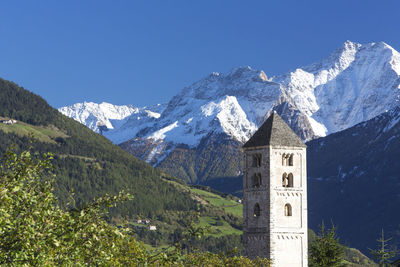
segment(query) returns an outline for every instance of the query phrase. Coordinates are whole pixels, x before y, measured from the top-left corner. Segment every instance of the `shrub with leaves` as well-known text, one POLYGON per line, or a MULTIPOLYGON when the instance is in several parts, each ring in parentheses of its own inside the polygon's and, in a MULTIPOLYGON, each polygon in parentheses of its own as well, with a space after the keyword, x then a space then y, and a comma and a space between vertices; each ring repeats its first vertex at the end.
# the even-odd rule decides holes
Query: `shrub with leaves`
MULTIPOLYGON (((107 213, 108 208, 113 207, 118 203, 133 198, 128 194, 122 192, 115 196, 106 195, 80 207, 76 207, 73 200, 63 208, 59 207, 53 192, 54 175, 51 175, 51 163, 52 155, 48 153, 43 155, 33 154, 28 150, 18 154, 12 148, 6 152, 0 168, 0 266, 139 266, 268 266, 269 262, 263 259, 251 260, 247 258, 222 254, 214 254, 207 252, 192 252, 187 255, 182 253, 182 243, 178 243, 155 255, 151 255, 135 240, 131 231, 127 228, 112 226, 104 218, 107 213)), ((187 229, 184 239, 193 236, 201 237, 206 229, 191 224, 187 229)))
POLYGON ((105 196, 96 200, 92 203, 80 208, 71 208, 65 211, 57 207, 57 200, 52 192, 54 177, 50 174, 52 154, 45 154, 40 158, 36 155, 32 155, 30 151, 25 151, 18 155, 11 149, 6 152, 0 170, 0 265, 86 265, 118 265, 146 262, 147 255, 143 249, 130 235, 128 229, 119 229, 108 224, 103 218, 107 208, 113 206, 117 203, 132 198, 129 194, 122 193, 116 196, 105 196))
POLYGON ((208 252, 198 252, 200 253, 195 253, 187 255, 184 262, 186 266, 207 266, 218 267, 233 266, 231 267, 238 266, 259 266, 266 267, 270 266, 271 262, 267 259, 258 258, 251 260, 245 257, 241 256, 233 256, 227 255, 223 253, 215 254, 208 252))

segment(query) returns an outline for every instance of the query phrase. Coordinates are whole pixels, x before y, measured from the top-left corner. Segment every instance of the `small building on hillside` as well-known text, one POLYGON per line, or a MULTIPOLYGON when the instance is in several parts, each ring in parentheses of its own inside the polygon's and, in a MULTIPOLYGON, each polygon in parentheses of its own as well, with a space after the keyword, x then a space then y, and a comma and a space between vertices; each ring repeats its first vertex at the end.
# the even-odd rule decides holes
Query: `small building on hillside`
POLYGON ((2 120, 1 123, 11 125, 11 124, 15 124, 18 122, 15 120, 12 119, 8 120, 2 120))
POLYGON ((150 231, 156 231, 157 229, 158 228, 154 225, 150 225, 149 228, 150 231))

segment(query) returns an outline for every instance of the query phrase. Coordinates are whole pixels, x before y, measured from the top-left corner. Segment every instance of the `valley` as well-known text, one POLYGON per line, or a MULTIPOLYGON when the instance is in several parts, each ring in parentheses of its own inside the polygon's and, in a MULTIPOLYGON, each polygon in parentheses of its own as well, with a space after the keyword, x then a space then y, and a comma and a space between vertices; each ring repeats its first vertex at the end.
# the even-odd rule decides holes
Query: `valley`
POLYGON ((385 228, 394 238, 393 243, 400 246, 399 226, 390 222, 397 202, 398 179, 396 158, 397 118, 400 95, 400 54, 384 42, 362 44, 346 41, 342 46, 320 61, 279 75, 269 77, 263 71, 245 67, 235 68, 226 73, 214 73, 186 87, 166 104, 155 105, 144 108, 137 108, 138 112, 122 119, 110 119, 105 124, 104 115, 99 120, 98 112, 81 105, 61 108, 62 112, 68 109, 69 115, 95 131, 99 131, 96 125, 106 127, 102 134, 125 150, 163 171, 181 179, 190 184, 206 185, 223 192, 241 196, 242 159, 241 146, 272 111, 276 111, 285 121, 308 145, 309 208, 311 228, 316 231, 321 221, 333 221, 339 225, 338 230, 345 242, 364 251, 373 246, 380 228, 385 228), (73 115, 78 113, 90 118, 90 123, 73 115), (374 229, 370 236, 364 235, 365 229, 374 229), (338 144, 334 142, 338 136, 344 136, 338 144), (351 224, 345 219, 352 217, 351 224), (378 123, 383 120, 389 123, 378 123))

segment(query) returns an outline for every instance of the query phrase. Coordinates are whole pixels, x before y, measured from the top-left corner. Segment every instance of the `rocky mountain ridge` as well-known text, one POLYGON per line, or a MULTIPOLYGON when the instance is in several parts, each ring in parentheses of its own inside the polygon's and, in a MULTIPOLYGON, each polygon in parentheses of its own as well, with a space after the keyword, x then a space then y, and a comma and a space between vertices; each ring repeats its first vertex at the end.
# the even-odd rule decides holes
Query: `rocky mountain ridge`
POLYGON ((323 219, 327 224, 332 220, 338 227, 339 236, 344 243, 361 248, 365 252, 368 247, 373 247, 381 229, 394 238, 392 244, 400 246, 400 228, 398 214, 399 199, 398 162, 400 147, 400 107, 399 102, 400 80, 400 54, 385 43, 358 44, 347 41, 342 47, 320 62, 294 70, 283 75, 267 78, 264 72, 253 70, 248 67, 234 69, 226 74, 215 73, 185 88, 168 103, 159 118, 139 124, 133 129, 127 123, 105 133, 110 138, 134 136, 121 144, 122 148, 164 170, 191 183, 208 185, 215 189, 240 195, 241 191, 242 155, 240 149, 243 143, 272 112, 276 111, 301 138, 308 141, 308 182, 310 227, 316 230, 323 219))
MULTIPOLYGON (((184 172, 187 177, 178 176, 188 181, 199 182, 199 173, 205 170, 199 166, 211 165, 206 168, 213 168, 214 162, 209 156, 199 155, 197 150, 204 150, 204 143, 212 144, 214 150, 228 139, 231 147, 240 147, 256 130, 274 109, 303 140, 307 141, 348 128, 356 124, 374 117, 399 105, 400 91, 400 54, 388 45, 382 42, 362 45, 348 41, 329 56, 321 61, 269 79, 264 72, 245 67, 236 68, 224 74, 214 73, 185 88, 168 102, 158 118, 139 117, 136 113, 119 121, 113 120, 113 128, 103 134, 111 140, 137 156, 156 166, 163 166, 174 175, 178 175, 164 163, 169 162, 184 150, 186 154, 196 155, 184 172)), ((210 171, 204 179, 217 176, 230 176, 241 171, 240 160, 236 167, 232 169, 210 171)))
POLYGON ((139 120, 142 118, 146 119, 159 118, 164 106, 159 104, 149 107, 145 107, 139 108, 132 105, 115 105, 105 102, 100 103, 100 104, 92 102, 84 102, 82 103, 77 103, 70 106, 61 107, 58 110, 65 115, 72 118, 88 127, 92 130, 98 133, 104 130, 106 131, 115 129, 126 123, 126 121, 134 119, 139 120))

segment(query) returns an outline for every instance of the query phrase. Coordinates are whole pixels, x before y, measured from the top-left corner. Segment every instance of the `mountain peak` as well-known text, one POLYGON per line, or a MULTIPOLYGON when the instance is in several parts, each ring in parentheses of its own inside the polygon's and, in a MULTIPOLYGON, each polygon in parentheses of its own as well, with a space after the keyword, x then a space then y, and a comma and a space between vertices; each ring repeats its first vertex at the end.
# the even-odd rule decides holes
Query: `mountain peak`
MULTIPOLYGON (((201 144, 201 140, 214 134, 221 134, 231 141, 245 142, 265 120, 266 114, 270 115, 274 109, 293 130, 304 140, 309 140, 343 130, 375 116, 400 104, 400 54, 383 42, 364 44, 347 41, 328 56, 318 62, 285 74, 268 79, 263 71, 253 69, 249 66, 236 67, 225 73, 214 72, 186 87, 170 100, 165 110, 158 108, 152 112, 140 111, 119 122, 110 120, 115 129, 103 133, 115 143, 121 143, 130 139, 143 154, 137 155, 145 159, 155 159, 154 164, 160 163, 177 145, 184 144, 193 149, 201 144), (154 141, 146 138, 153 136, 154 141)), ((85 112, 75 111, 71 116, 79 117, 85 112)), ((88 120, 83 122, 88 126, 88 120)))
POLYGON ((341 48, 344 49, 351 49, 358 48, 362 45, 359 43, 348 40, 346 40, 343 44, 341 48))
POLYGON ((99 132, 99 126, 105 126, 109 129, 115 128, 110 120, 121 120, 129 116, 134 113, 137 113, 139 110, 131 105, 124 105, 120 106, 111 104, 106 102, 98 103, 84 101, 83 103, 77 103, 73 105, 59 108, 58 110, 65 115, 71 117, 92 129, 97 132, 99 132))

